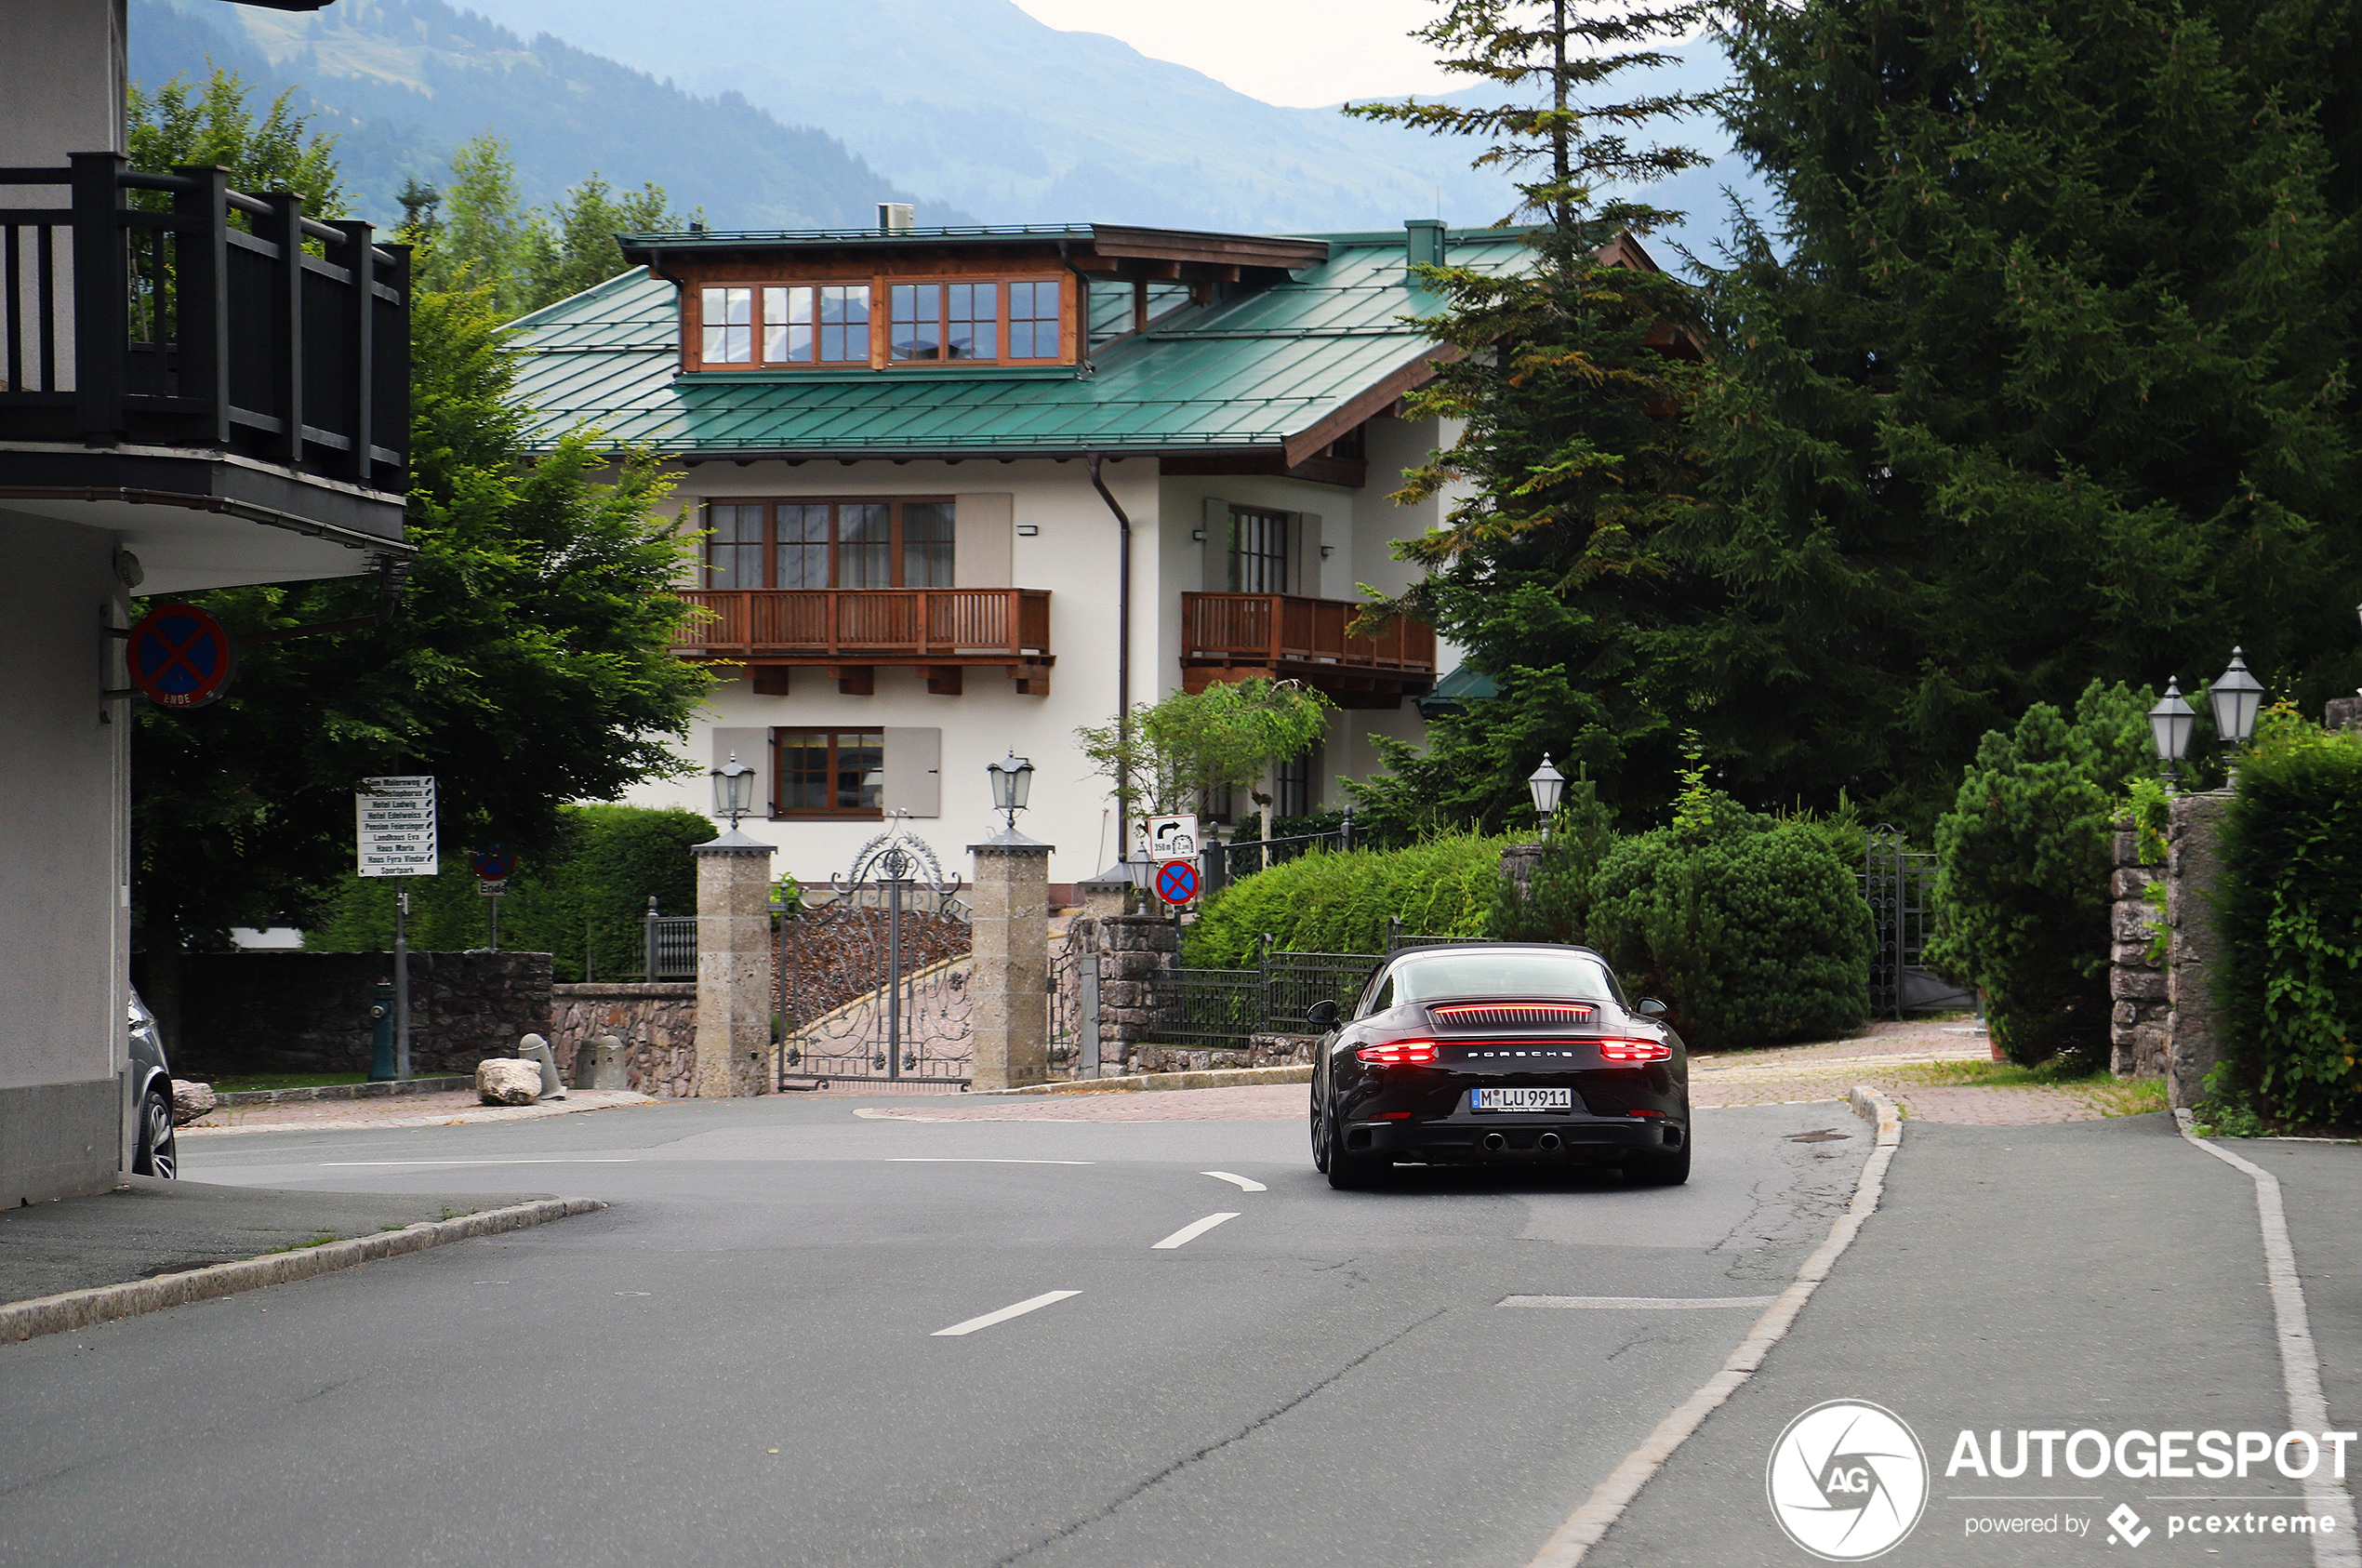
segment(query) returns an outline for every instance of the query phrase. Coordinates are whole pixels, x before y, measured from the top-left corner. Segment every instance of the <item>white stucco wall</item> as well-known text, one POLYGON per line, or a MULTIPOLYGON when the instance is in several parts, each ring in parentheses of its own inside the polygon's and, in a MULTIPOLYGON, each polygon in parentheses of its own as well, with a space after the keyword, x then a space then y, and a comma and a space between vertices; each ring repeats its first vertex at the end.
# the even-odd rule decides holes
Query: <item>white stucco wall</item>
POLYGON ((102 616, 124 605, 113 571, 113 541, 107 533, 0 511, 0 555, 11 569, 12 608, 0 623, 0 858, 7 896, 0 898, 0 1203, 97 1189, 118 1165, 115 1077, 124 1058, 127 940, 128 705, 99 698, 120 646, 102 633, 102 616))

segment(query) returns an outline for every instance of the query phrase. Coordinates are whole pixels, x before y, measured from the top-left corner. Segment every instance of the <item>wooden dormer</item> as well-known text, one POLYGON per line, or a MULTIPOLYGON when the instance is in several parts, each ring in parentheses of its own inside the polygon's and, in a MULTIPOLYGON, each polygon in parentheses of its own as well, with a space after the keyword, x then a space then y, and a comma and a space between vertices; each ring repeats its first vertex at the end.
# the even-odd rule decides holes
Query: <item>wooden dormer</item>
POLYGON ((1327 259, 1326 241, 1208 233, 1107 224, 770 233, 706 231, 622 236, 625 254, 680 290, 682 374, 727 375, 908 370, 952 365, 1010 369, 1071 367, 1082 362, 1092 288, 1121 288, 1135 299, 1135 330, 1147 326, 1151 285, 1183 285, 1196 302, 1211 301, 1217 287, 1258 289, 1327 259))

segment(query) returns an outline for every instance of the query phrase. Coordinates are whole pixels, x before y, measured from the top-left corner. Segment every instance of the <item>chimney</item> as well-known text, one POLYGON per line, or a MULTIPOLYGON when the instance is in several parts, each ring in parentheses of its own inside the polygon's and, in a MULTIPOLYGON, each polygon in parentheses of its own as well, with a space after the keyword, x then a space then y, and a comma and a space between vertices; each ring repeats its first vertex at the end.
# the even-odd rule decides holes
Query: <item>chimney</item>
POLYGON ((1406 282, 1416 284, 1420 281, 1408 269, 1421 265, 1441 266, 1445 259, 1446 230, 1441 219, 1415 219, 1406 220, 1406 282))
POLYGON ((914 229, 914 206, 909 203, 882 202, 877 204, 878 232, 882 234, 907 233, 914 229))

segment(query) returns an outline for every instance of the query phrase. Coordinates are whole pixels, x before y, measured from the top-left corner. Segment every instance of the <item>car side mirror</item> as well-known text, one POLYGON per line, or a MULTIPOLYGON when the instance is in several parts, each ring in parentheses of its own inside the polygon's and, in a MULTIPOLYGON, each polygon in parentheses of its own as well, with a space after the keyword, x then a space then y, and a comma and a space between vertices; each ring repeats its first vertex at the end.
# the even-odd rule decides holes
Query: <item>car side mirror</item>
POLYGON ((1635 1011, 1643 1017, 1654 1019, 1663 1017, 1668 1011, 1666 1004, 1655 999, 1641 999, 1635 1007, 1635 1011))
POLYGON ((1307 1010, 1307 1017, 1309 1022, 1324 1030, 1334 1027, 1340 1016, 1340 1010, 1335 1001, 1323 999, 1311 1003, 1307 1010))

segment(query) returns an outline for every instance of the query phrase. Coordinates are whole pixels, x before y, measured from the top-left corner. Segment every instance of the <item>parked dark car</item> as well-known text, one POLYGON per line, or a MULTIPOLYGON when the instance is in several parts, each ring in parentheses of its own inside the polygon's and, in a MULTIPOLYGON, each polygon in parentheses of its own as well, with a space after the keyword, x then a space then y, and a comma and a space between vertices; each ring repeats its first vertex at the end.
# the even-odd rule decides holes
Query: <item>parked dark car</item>
POLYGON ((1396 954, 1378 970, 1347 1019, 1333 1002, 1315 1003, 1312 1019, 1330 1028, 1318 1051, 1309 1100, 1313 1161, 1336 1189, 1363 1188, 1396 1160, 1432 1163, 1613 1163, 1634 1183, 1675 1186, 1689 1177, 1691 1136, 1686 1047, 1653 1000, 1628 1003, 1609 963, 1589 949, 1550 945, 1440 945, 1396 954))
POLYGON ((170 1179, 178 1176, 177 1136, 173 1120, 174 1102, 172 1082, 156 1022, 135 990, 130 994, 128 1011, 130 1064, 138 1092, 132 1102, 136 1120, 133 1170, 136 1174, 170 1179))

